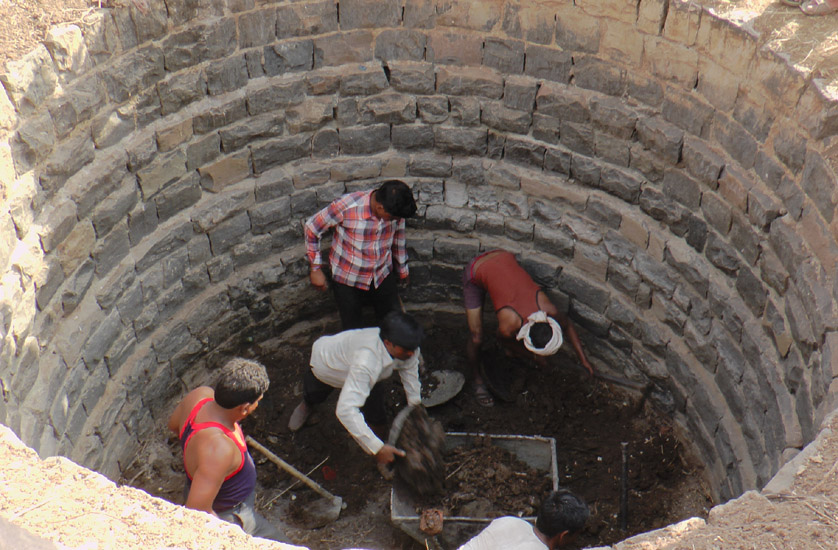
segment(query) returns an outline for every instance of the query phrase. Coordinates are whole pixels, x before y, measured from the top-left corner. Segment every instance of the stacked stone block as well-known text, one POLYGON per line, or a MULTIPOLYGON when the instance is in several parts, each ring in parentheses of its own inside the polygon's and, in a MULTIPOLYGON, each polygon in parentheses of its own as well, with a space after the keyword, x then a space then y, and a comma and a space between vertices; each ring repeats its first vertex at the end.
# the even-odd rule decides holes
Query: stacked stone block
POLYGON ((688 432, 711 472, 717 497, 725 499, 767 482, 792 452, 814 437, 818 422, 834 403, 835 261, 835 172, 818 141, 836 134, 834 105, 824 90, 763 49, 754 32, 679 1, 622 1, 522 4, 500 0, 462 3, 342 1, 196 3, 159 0, 145 14, 134 7, 101 11, 83 27, 63 28, 1 76, 0 113, 5 219, 0 225, 2 350, 0 418, 43 454, 64 454, 115 477, 183 388, 208 381, 217 363, 246 346, 276 340, 334 307, 308 288, 301 222, 337 196, 395 177, 409 182, 420 204, 419 216, 408 224, 413 277, 407 306, 459 304, 459 269, 478 251, 502 246, 518 253, 526 267, 576 321, 594 363, 655 384, 655 400, 688 432))

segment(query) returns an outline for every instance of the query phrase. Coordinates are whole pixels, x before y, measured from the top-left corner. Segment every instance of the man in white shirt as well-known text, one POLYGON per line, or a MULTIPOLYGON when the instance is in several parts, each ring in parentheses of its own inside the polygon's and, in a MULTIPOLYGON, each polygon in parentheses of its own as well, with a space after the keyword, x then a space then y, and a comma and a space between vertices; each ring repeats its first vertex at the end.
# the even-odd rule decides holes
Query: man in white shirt
POLYGON ((494 520, 482 531, 457 550, 534 550, 555 549, 570 543, 583 528, 589 515, 587 505, 578 497, 567 489, 560 489, 549 494, 542 504, 534 526, 519 517, 506 516, 494 520))
POLYGON ((336 387, 341 389, 335 413, 337 417, 350 434, 367 453, 374 456, 379 464, 387 464, 393 461, 395 456, 404 456, 404 451, 382 442, 369 426, 373 426, 382 431, 386 423, 384 391, 380 383, 391 376, 394 370, 399 373, 409 405, 421 404, 420 384, 418 375, 419 347, 422 337, 422 328, 413 317, 401 311, 392 311, 384 317, 379 327, 350 330, 319 338, 313 345, 310 362, 311 368, 303 377, 303 400, 292 413, 288 426, 291 431, 297 431, 303 426, 316 405, 323 402, 336 387))

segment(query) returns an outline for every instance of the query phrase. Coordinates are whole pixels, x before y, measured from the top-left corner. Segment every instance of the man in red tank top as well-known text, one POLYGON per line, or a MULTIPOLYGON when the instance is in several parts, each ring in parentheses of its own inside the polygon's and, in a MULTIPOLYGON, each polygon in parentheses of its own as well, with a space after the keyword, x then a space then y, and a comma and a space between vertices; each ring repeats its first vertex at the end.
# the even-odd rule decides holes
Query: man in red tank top
POLYGON ((470 336, 467 343, 467 357, 472 370, 475 395, 479 404, 488 407, 493 405, 494 401, 486 386, 480 371, 480 347, 483 341, 482 310, 485 295, 489 294, 495 309, 498 321, 498 337, 507 350, 507 354, 533 358, 541 366, 546 365, 546 357, 555 353, 562 344, 565 333, 583 366, 592 374, 593 369, 586 357, 572 322, 560 313, 544 292, 518 263, 513 254, 504 250, 493 250, 478 255, 466 266, 463 276, 465 307, 470 336))
POLYGON ((201 386, 188 393, 176 407, 168 422, 168 428, 179 436, 183 452, 184 465, 187 476, 185 507, 206 512, 240 526, 247 534, 282 542, 290 542, 283 533, 254 510, 256 476, 255 466, 238 423, 256 410, 269 385, 267 373, 263 365, 254 361, 234 357, 221 370, 215 388, 201 386))

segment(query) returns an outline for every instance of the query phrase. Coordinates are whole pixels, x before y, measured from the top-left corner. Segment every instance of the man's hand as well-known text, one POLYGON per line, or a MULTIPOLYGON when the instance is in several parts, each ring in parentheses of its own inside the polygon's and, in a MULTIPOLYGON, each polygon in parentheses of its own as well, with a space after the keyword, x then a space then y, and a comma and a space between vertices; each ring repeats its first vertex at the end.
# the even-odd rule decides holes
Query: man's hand
POLYGON ((587 369, 589 376, 591 379, 594 375, 594 371, 592 366, 587 359, 583 359, 582 362, 583 366, 587 369))
POLYGON ((310 281, 312 286, 317 290, 322 292, 328 289, 327 281, 325 275, 321 269, 310 270, 310 281))
POLYGON ((378 464, 388 464, 393 462, 396 456, 405 457, 406 455, 405 451, 399 449, 386 443, 378 452, 375 456, 375 458, 378 464))

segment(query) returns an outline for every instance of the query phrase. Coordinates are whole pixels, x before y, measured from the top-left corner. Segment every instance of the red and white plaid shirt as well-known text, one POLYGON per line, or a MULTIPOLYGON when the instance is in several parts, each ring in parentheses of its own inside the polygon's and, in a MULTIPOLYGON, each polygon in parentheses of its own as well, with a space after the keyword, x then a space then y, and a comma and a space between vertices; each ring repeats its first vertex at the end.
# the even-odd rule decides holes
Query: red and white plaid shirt
POLYGON ((404 219, 385 220, 374 216, 371 207, 371 191, 357 191, 343 196, 309 218, 305 225, 306 253, 312 268, 318 268, 322 265, 320 242, 322 235, 334 226, 335 232, 331 246, 330 259, 332 277, 336 282, 365 290, 371 287, 377 288, 390 272, 394 261, 400 278, 406 278, 408 274, 404 219))

